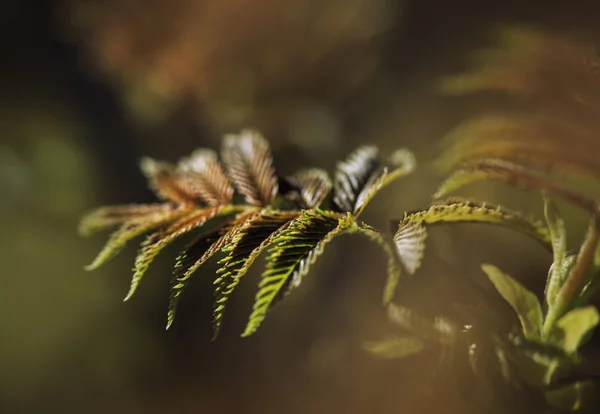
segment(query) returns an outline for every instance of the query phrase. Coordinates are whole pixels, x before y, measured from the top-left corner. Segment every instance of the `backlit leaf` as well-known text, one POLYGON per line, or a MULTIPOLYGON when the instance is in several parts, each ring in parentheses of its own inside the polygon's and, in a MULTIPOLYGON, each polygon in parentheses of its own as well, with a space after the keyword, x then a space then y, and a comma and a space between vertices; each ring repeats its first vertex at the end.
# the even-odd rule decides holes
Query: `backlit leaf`
POLYGON ((174 274, 171 284, 170 300, 168 314, 167 329, 171 325, 175 315, 178 304, 181 299, 182 294, 194 273, 207 261, 229 244, 237 230, 247 221, 259 213, 257 210, 253 209, 236 214, 235 218, 228 221, 221 227, 217 230, 201 236, 193 243, 181 254, 177 258, 174 274))
POLYGON ((182 174, 173 166, 165 162, 154 160, 148 157, 144 157, 140 162, 140 168, 149 181, 149 186, 154 192, 158 198, 178 204, 183 205, 194 205, 196 201, 194 194, 190 191, 189 186, 182 178, 182 174))
POLYGON ((399 149, 392 154, 389 158, 387 165, 382 168, 371 176, 371 177, 359 194, 356 200, 353 213, 357 216, 359 216, 372 198, 385 186, 397 179, 413 172, 416 167, 416 161, 414 155, 409 151, 405 149, 399 149))
POLYGON ((403 265, 409 273, 414 273, 420 266, 424 251, 427 234, 426 225, 460 222, 469 223, 484 223, 497 225, 517 231, 533 238, 549 248, 551 244, 549 231, 542 223, 523 216, 517 212, 483 203, 478 203, 462 200, 458 201, 451 199, 431 206, 427 210, 405 213, 404 219, 391 224, 397 228, 394 239, 399 257, 403 265))
POLYGON ((555 297, 562 283, 566 257, 567 253, 567 239, 565 223, 553 201, 544 193, 543 195, 544 201, 544 211, 552 242, 553 254, 553 262, 550 269, 545 293, 547 304, 552 305, 555 297))
POLYGON ((88 236, 97 232, 134 220, 141 220, 145 218, 152 220, 152 216, 160 216, 173 210, 173 207, 168 204, 132 204, 128 205, 124 205, 101 207, 84 216, 80 222, 79 231, 81 235, 88 236))
POLYGON ((597 326, 600 321, 600 316, 597 309, 591 305, 586 307, 578 308, 572 310, 559 319, 556 323, 556 327, 562 330, 561 345, 567 353, 575 353, 589 335, 593 329, 597 326))
POLYGON ((289 181, 295 185, 300 189, 301 204, 302 208, 311 209, 319 207, 331 190, 332 184, 328 174, 326 171, 314 168, 313 169, 303 170, 289 177, 289 181))
POLYGON ((523 286, 516 280, 504 273, 494 266, 485 264, 481 267, 500 294, 511 306, 516 313, 520 320, 524 335, 527 339, 534 340, 541 339, 541 331, 543 320, 543 316, 540 303, 536 296, 523 286))
POLYGON ((214 151, 206 149, 198 149, 188 157, 181 160, 179 164, 179 169, 183 175, 182 179, 191 193, 202 202, 210 206, 225 205, 231 202, 234 192, 233 188, 223 170, 214 151))
POLYGON ((301 280, 329 242, 350 227, 353 222, 346 218, 319 212, 305 211, 302 215, 293 221, 272 243, 267 260, 266 270, 262 275, 251 316, 242 336, 248 336, 254 333, 264 319, 266 314, 277 301, 292 289, 300 284, 301 280))
POLYGON ((255 131, 246 130, 237 135, 228 135, 224 137, 222 156, 231 180, 238 191, 244 196, 247 203, 254 206, 267 206, 271 204, 278 190, 278 183, 274 168, 269 145, 263 137, 255 131))
POLYGON ((134 274, 132 278, 130 289, 124 300, 126 301, 132 297, 148 268, 160 251, 166 247, 177 238, 189 232, 202 226, 209 220, 215 217, 222 211, 222 207, 214 207, 210 208, 197 210, 183 217, 165 229, 156 232, 148 236, 146 240, 142 243, 142 247, 136 258, 134 268, 134 274))
POLYGON ((86 266, 86 270, 92 270, 96 269, 119 253, 125 246, 128 241, 143 234, 169 223, 179 218, 190 210, 184 209, 169 208, 154 214, 137 219, 130 220, 125 223, 116 231, 112 233, 104 247, 90 265, 86 266))
POLYGON ((220 250, 222 246, 218 243, 227 232, 224 227, 218 227, 202 234, 191 243, 182 254, 177 257, 174 275, 171 282, 168 311, 167 316, 167 324, 166 329, 169 329, 175 318, 177 309, 183 293, 190 279, 181 279, 178 277, 198 261, 202 260, 203 263, 220 250))
POLYGON ((379 163, 377 159, 378 149, 374 146, 363 146, 358 148, 350 154, 346 160, 338 163, 336 170, 334 184, 334 202, 338 209, 343 212, 354 212, 359 195, 368 183, 373 180, 373 174, 377 174, 379 167, 379 163))
POLYGON ((221 275, 214 282, 217 286, 215 292, 215 300, 213 310, 213 322, 214 336, 217 336, 222 320, 227 301, 239 283, 241 278, 245 275, 260 253, 272 243, 282 232, 290 221, 297 217, 300 213, 296 211, 284 211, 266 210, 246 221, 243 226, 239 227, 233 236, 231 241, 224 250, 228 255, 219 262, 222 266, 217 273, 221 275))

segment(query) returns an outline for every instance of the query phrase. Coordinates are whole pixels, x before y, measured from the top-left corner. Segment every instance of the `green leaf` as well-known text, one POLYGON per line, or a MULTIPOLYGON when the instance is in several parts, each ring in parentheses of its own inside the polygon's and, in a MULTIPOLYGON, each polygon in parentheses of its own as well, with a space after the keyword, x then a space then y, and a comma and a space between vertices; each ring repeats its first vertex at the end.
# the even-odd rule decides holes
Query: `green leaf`
POLYGON ((275 172, 269 144, 257 131, 245 130, 238 135, 228 135, 224 137, 222 156, 231 180, 238 191, 244 196, 247 203, 254 206, 267 206, 271 204, 278 190, 278 182, 275 172))
POLYGON ((501 271, 493 265, 483 264, 482 268, 499 293, 511 306, 517 314, 520 320, 524 335, 528 339, 533 340, 537 340, 541 339, 541 332, 543 320, 543 316, 541 306, 539 301, 535 295, 529 291, 516 280, 501 271))
POLYGON ((143 234, 169 223, 179 218, 190 211, 189 209, 175 208, 171 207, 157 213, 127 221, 116 231, 112 233, 107 242, 103 248, 90 265, 85 267, 86 270, 92 270, 96 269, 118 254, 125 246, 128 241, 143 234))
POLYGON ((183 292, 189 283, 191 278, 198 268, 229 244, 237 230, 247 221, 260 212, 251 208, 249 211, 243 211, 227 222, 214 232, 210 232, 204 235, 202 235, 181 254, 177 258, 175 268, 174 276, 171 282, 171 289, 167 325, 167 330, 171 325, 175 316, 176 310, 183 292))
POLYGON ((393 336, 383 340, 370 342, 366 342, 364 345, 365 350, 379 357, 389 359, 401 359, 419 353, 424 349, 424 345, 422 341, 415 337, 401 337, 393 336))
POLYGON ((562 331, 560 344, 567 353, 575 353, 589 335, 593 329, 597 326, 600 321, 600 316, 597 309, 591 305, 586 307, 578 308, 572 310, 566 314, 557 321, 555 326, 562 331))
POLYGON ((301 216, 292 221, 274 240, 267 259, 266 270, 262 275, 252 312, 242 337, 246 337, 254 333, 264 319, 267 313, 276 302, 300 284, 301 280, 329 242, 334 238, 350 228, 354 222, 350 217, 342 217, 338 215, 319 211, 304 211, 301 216))
POLYGON ((298 217, 300 213, 295 211, 286 211, 266 210, 249 220, 235 232, 230 243, 223 250, 229 254, 219 262, 222 266, 218 271, 219 276, 213 283, 218 286, 215 291, 215 300, 213 310, 213 330, 215 339, 218 334, 228 299, 260 253, 274 241, 294 218, 298 217))
POLYGON ((535 387, 547 387, 565 374, 572 371, 574 364, 574 360, 552 341, 548 341, 546 337, 543 343, 536 339, 530 340, 521 336, 512 336, 510 340, 511 347, 507 347, 508 344, 504 344, 503 349, 507 351, 513 366, 519 373, 520 378, 527 383, 535 387))
POLYGON ((545 291, 545 295, 547 303, 550 307, 553 303, 555 297, 559 290, 564 278, 563 274, 567 252, 567 239, 565 223, 553 201, 543 192, 544 206, 544 211, 547 224, 549 229, 552 242, 553 254, 553 262, 550 269, 545 291))
POLYGON ((586 380, 577 382, 558 388, 549 390, 545 392, 545 398, 547 403, 555 408, 563 410, 575 412, 585 410, 591 410, 597 407, 600 401, 600 383, 596 380, 586 380))
POLYGON ((184 252, 177 257, 176 262, 174 276, 171 281, 170 293, 167 317, 167 322, 166 329, 170 328, 174 321, 177 309, 183 293, 188 284, 190 275, 187 279, 181 277, 183 273, 196 263, 200 262, 201 264, 205 262, 216 253, 220 251, 224 242, 223 237, 226 233, 227 224, 222 227, 218 227, 199 236, 186 248, 184 252))
POLYGON ((431 206, 425 210, 405 213, 404 218, 397 222, 397 230, 394 239, 401 263, 410 274, 414 273, 420 267, 424 252, 427 233, 426 225, 457 222, 484 223, 497 225, 517 231, 533 238, 549 248, 551 244, 549 230, 541 223, 511 210, 483 203, 476 203, 462 200, 458 201, 451 199, 431 206))
POLYGON ((127 301, 132 297, 149 267, 159 252, 179 237, 189 232, 202 226, 209 220, 217 216, 223 211, 223 207, 213 207, 209 208, 196 210, 180 219, 165 229, 156 232, 148 236, 146 240, 142 243, 142 247, 136 258, 134 268, 134 274, 132 278, 130 289, 124 300, 127 301))

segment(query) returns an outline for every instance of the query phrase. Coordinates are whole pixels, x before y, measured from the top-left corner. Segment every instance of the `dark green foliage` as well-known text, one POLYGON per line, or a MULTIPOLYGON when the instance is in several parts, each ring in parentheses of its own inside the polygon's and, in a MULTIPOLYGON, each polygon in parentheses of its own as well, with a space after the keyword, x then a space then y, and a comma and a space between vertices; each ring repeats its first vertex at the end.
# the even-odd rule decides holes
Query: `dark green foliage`
MULTIPOLYGON (((600 178, 595 147, 597 143, 598 121, 600 114, 600 82, 588 72, 582 71, 578 62, 568 61, 577 49, 567 41, 526 31, 503 31, 501 48, 485 53, 473 73, 452 78, 444 84, 445 91, 458 94, 486 91, 503 92, 535 103, 539 112, 524 116, 486 116, 459 126, 447 139, 448 148, 437 164, 451 173, 433 197, 437 199, 476 181, 493 180, 543 194, 545 222, 524 217, 505 208, 457 200, 437 201, 427 209, 406 214, 402 220, 393 223, 396 233, 394 239, 401 263, 410 274, 416 272, 423 258, 428 226, 441 223, 466 222, 490 223, 518 231, 539 241, 553 253, 553 261, 548 273, 543 305, 536 295, 494 266, 487 264, 481 267, 498 292, 511 305, 520 323, 512 333, 490 332, 498 364, 506 382, 525 383, 536 388, 551 406, 572 411, 584 409, 593 390, 592 381, 570 379, 581 362, 580 347, 600 321, 598 310, 588 304, 600 285, 600 207, 597 199, 562 182, 555 172, 600 178), (591 218, 589 227, 577 254, 567 254, 567 226, 551 197, 560 198, 578 207, 591 218), (541 81, 545 76, 553 81, 545 84, 541 81), (554 65, 544 66, 551 59, 554 65)), ((442 330, 439 324, 425 323, 408 310, 392 305, 394 321, 413 334, 410 340, 388 340, 368 347, 373 351, 387 355, 407 356, 435 342, 444 346, 456 343, 458 327, 449 321, 442 330)), ((392 300, 391 287, 397 284, 393 279, 386 289, 386 302, 392 300)), ((467 342, 470 357, 472 345, 467 342)))

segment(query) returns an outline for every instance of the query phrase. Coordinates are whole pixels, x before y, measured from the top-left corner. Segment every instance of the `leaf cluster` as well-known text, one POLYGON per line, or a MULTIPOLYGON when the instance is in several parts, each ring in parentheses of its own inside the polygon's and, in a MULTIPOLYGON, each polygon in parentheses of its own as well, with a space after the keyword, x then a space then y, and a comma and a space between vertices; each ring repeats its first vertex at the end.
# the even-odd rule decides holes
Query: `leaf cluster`
MULTIPOLYGON (((595 148, 598 141, 592 137, 600 111, 600 84, 596 73, 573 59, 582 52, 569 41, 524 30, 509 29, 502 32, 500 47, 480 54, 475 69, 469 74, 456 76, 445 81, 443 87, 446 92, 460 95, 476 92, 503 92, 535 104, 539 112, 522 116, 508 114, 482 117, 459 126, 446 140, 449 148, 437 163, 451 173, 434 195, 434 202, 426 209, 406 213, 402 219, 394 222, 396 248, 401 263, 410 275, 419 269, 424 256, 428 227, 445 223, 473 222, 497 225, 514 230, 534 239, 552 252, 553 260, 548 273, 543 303, 516 280, 490 264, 483 264, 482 269, 498 292, 513 308, 520 322, 519 327, 509 336, 492 333, 498 363, 508 382, 513 377, 508 372, 517 372, 516 377, 541 389, 550 405, 575 411, 585 406, 593 381, 581 380, 565 384, 566 379, 581 362, 580 348, 599 322, 598 310, 588 304, 600 287, 600 206, 596 198, 563 183, 552 173, 564 171, 600 180, 595 148), (544 202, 544 221, 524 216, 505 207, 447 197, 450 193, 482 179, 498 181, 527 190, 540 192, 544 202), (567 247, 567 226, 554 201, 555 197, 579 207, 589 217, 590 225, 576 253, 567 247)), ((403 357, 430 347, 455 345, 461 337, 459 326, 448 320, 444 322, 424 320, 413 312, 391 303, 398 281, 390 278, 384 293, 386 303, 390 303, 390 317, 409 335, 367 345, 369 349, 383 356, 403 357)), ((469 345, 469 357, 475 358, 474 343, 469 345)))
POLYGON ((218 254, 222 255, 214 284, 213 329, 217 336, 228 301, 243 277, 262 253, 266 254, 266 268, 262 274, 252 311, 242 336, 254 333, 272 307, 301 283, 302 279, 328 243, 341 234, 354 233, 363 234, 380 245, 388 255, 390 278, 397 278, 399 270, 393 251, 380 233, 359 220, 359 216, 372 198, 381 188, 415 169, 415 159, 409 151, 402 149, 395 152, 387 159, 381 158, 375 146, 360 146, 344 160, 338 163, 332 179, 325 170, 310 168, 285 178, 276 173, 268 142, 255 131, 247 130, 224 137, 220 160, 213 150, 199 149, 175 165, 147 158, 142 160, 141 168, 160 202, 155 204, 102 207, 84 217, 79 230, 86 235, 116 226, 106 245, 86 269, 93 270, 110 260, 132 239, 147 233, 135 260, 131 285, 125 300, 130 299, 158 254, 174 241, 187 234, 193 234, 194 238, 177 257, 171 287, 167 328, 173 323, 179 302, 192 277, 202 264, 218 254))

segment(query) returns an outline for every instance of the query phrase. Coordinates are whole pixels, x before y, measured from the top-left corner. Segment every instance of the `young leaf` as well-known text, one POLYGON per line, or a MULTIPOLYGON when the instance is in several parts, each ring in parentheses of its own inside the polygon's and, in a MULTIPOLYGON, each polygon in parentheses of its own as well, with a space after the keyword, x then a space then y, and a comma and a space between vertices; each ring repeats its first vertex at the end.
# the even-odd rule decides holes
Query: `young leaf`
POLYGON ((248 220, 258 214, 258 211, 252 209, 249 211, 244 211, 240 213, 233 219, 228 221, 218 229, 205 235, 202 235, 181 254, 177 257, 176 262, 174 276, 171 282, 171 289, 168 315, 167 330, 173 322, 178 304, 184 291, 193 275, 199 267, 230 243, 235 232, 248 220))
POLYGON ((567 312, 577 302, 581 301, 583 291, 594 276, 594 266, 598 249, 600 249, 600 217, 594 214, 590 220, 589 226, 574 263, 556 295, 553 306, 549 308, 544 323, 544 332, 550 332, 555 322, 567 312))
POLYGON ((189 211, 188 209, 179 209, 170 207, 154 214, 131 220, 124 223, 118 230, 111 234, 106 244, 90 265, 85 267, 86 270, 92 270, 96 269, 111 259, 123 249, 128 241, 143 234, 169 223, 179 218, 189 211))
POLYGON ((541 339, 541 332, 543 320, 543 316, 540 303, 535 295, 529 291, 517 281, 501 271, 493 265, 483 264, 482 269, 500 294, 511 306, 517 314, 521 322, 523 332, 526 338, 532 340, 537 340, 541 339))
POLYGON ((377 172, 373 174, 359 194, 354 207, 354 212, 355 216, 359 216, 372 198, 385 186, 393 181, 414 171, 416 167, 416 161, 414 155, 409 151, 405 149, 399 149, 393 153, 389 159, 389 166, 385 166, 377 172))
POLYGON ((301 205, 302 209, 309 209, 318 208, 330 192, 332 184, 329 176, 326 171, 319 169, 314 168, 301 171, 288 178, 289 181, 300 189, 301 205))
POLYGON ((549 248, 551 244, 549 231, 542 223, 523 216, 516 212, 507 209, 489 205, 465 201, 448 200, 431 206, 425 210, 405 214, 404 218, 397 223, 397 229, 394 239, 399 257, 402 264, 409 273, 414 273, 420 266, 423 255, 427 233, 425 225, 456 222, 465 222, 494 224, 520 232, 533 238, 549 248))
POLYGON ((413 274, 420 266, 424 255, 426 238, 427 238, 427 229, 422 223, 416 222, 408 222, 404 225, 400 225, 394 236, 394 242, 399 256, 402 263, 409 274, 413 274))
POLYGON ((182 179, 182 173, 168 163, 154 160, 148 157, 144 157, 140 162, 140 168, 149 181, 149 186, 160 199, 172 202, 179 205, 194 205, 196 201, 194 194, 190 192, 187 184, 182 179))
POLYGON ((222 156, 230 177, 238 191, 244 196, 247 203, 254 206, 267 206, 271 204, 278 190, 278 183, 274 168, 269 145, 259 133, 250 130, 246 130, 237 135, 228 135, 224 137, 222 156))
POLYGON ((120 224, 134 220, 141 220, 145 218, 152 220, 151 216, 159 216, 172 211, 173 207, 168 204, 131 204, 129 205, 123 205, 102 207, 95 210, 84 216, 80 222, 79 233, 84 236, 88 236, 100 231, 107 229, 120 224))
POLYGON ((142 243, 142 247, 136 258, 134 268, 134 274, 132 278, 130 289, 124 300, 130 299, 135 292, 145 273, 159 252, 179 237, 193 230, 202 226, 209 220, 220 214, 223 209, 222 207, 214 207, 210 208, 197 210, 185 216, 167 228, 156 232, 148 236, 146 240, 142 243))
POLYGON ((218 286, 215 291, 215 301, 213 309, 213 326, 215 339, 218 334, 227 302, 230 296, 250 267, 263 250, 269 246, 281 233, 290 221, 297 217, 301 213, 294 211, 282 211, 266 210, 249 220, 235 232, 230 243, 222 250, 229 254, 219 262, 222 266, 218 271, 219 276, 213 283, 218 286))
POLYGON ((373 174, 377 174, 379 166, 377 159, 378 149, 374 146, 362 146, 353 151, 346 160, 338 163, 335 175, 334 186, 334 203, 338 210, 344 212, 355 212, 357 199, 368 183, 373 180, 373 174))
POLYGON ((178 167, 182 174, 184 183, 189 190, 197 199, 210 206, 225 205, 231 202, 234 192, 233 188, 223 170, 214 151, 206 149, 198 149, 188 157, 181 160, 178 167))
POLYGON ((254 333, 264 319, 268 310, 283 296, 288 293, 290 289, 299 285, 303 276, 308 272, 310 266, 322 252, 324 248, 332 239, 350 228, 353 222, 350 217, 346 218, 328 214, 324 212, 304 211, 301 215, 289 224, 274 240, 267 259, 266 271, 262 275, 252 312, 242 337, 246 337, 254 333))
POLYGON ((562 330, 561 346, 568 353, 575 353, 589 334, 597 325, 600 321, 600 316, 597 309, 591 305, 586 307, 573 309, 562 317, 556 323, 556 327, 562 330))
POLYGON ((389 359, 401 359, 419 353, 424 349, 424 345, 422 341, 415 337, 403 337, 393 336, 383 340, 364 343, 364 348, 369 352, 379 357, 389 359))
POLYGON ((549 229, 552 242, 553 256, 553 262, 549 272, 548 280, 546 284, 545 295, 547 304, 551 306, 557 293, 560 288, 562 282, 567 248, 566 230, 565 223, 553 201, 543 192, 545 218, 549 229))

